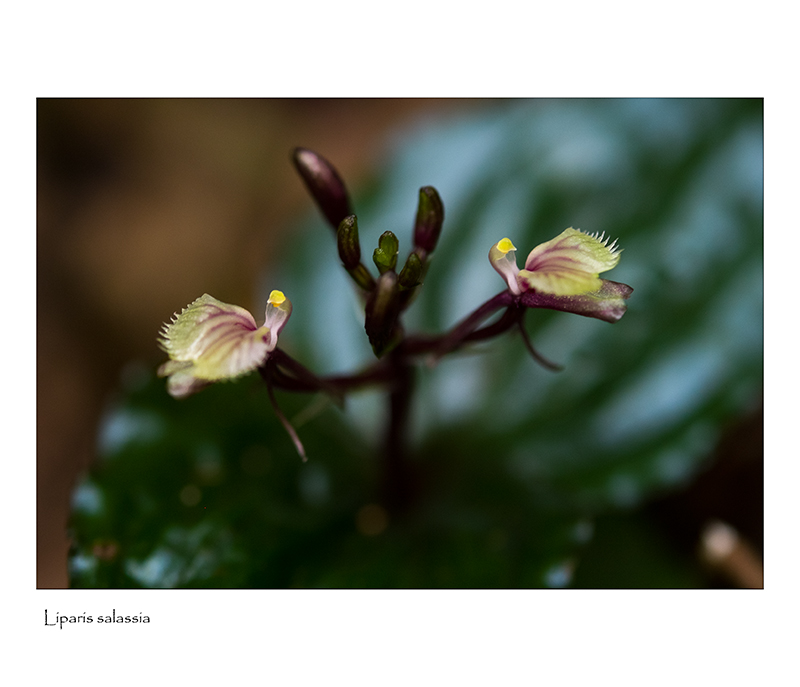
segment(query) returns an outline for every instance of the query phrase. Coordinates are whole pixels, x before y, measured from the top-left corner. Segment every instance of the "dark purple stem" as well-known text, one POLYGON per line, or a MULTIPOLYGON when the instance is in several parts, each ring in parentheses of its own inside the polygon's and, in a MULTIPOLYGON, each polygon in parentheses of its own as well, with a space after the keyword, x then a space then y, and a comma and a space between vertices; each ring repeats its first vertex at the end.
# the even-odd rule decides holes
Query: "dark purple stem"
POLYGON ((513 320, 503 323, 502 327, 496 333, 485 336, 475 336, 480 330, 476 331, 477 327, 485 320, 501 308, 512 306, 515 301, 515 297, 506 290, 490 299, 483 304, 445 335, 437 337, 429 337, 421 336, 408 338, 399 346, 405 355, 417 355, 432 353, 439 358, 456 349, 465 341, 489 337, 506 330, 513 325, 513 320))
MULTIPOLYGON (((548 360, 535 350, 524 327, 524 317, 519 317, 518 323, 519 329, 526 347, 533 358, 540 364, 547 369, 554 371, 562 371, 564 367, 548 360)), ((523 316, 525 311, 523 310, 523 316)))
POLYGON ((413 387, 413 368, 402 354, 395 350, 390 354, 389 358, 393 379, 389 398, 388 419, 384 451, 383 498, 386 506, 390 512, 396 513, 400 512, 409 505, 413 484, 407 452, 408 425, 413 387))
POLYGON ((307 458, 304 447, 296 432, 279 407, 275 397, 272 382, 270 365, 263 365, 258 368, 260 373, 266 384, 268 395, 274 411, 279 420, 291 438, 303 462, 307 462, 307 458))
POLYGON ((525 312, 516 307, 508 307, 505 313, 496 322, 476 330, 464 337, 463 342, 467 342, 485 340, 496 336, 508 330, 521 320, 524 313, 525 312))
MULTIPOLYGON (((342 391, 338 387, 319 377, 299 362, 287 354, 281 348, 276 348, 270 355, 273 364, 284 368, 292 374, 295 380, 300 385, 305 386, 307 391, 323 391, 327 393, 339 402, 342 400, 342 391)), ((284 375, 280 381, 292 380, 284 375)))

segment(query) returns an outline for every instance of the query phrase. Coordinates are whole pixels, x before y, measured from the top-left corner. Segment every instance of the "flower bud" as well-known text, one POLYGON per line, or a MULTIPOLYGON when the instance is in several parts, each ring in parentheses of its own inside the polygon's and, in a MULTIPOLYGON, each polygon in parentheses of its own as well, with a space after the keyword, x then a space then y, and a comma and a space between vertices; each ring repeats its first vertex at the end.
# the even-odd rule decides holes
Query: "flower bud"
POLYGON ((397 287, 398 277, 394 271, 387 271, 379 277, 374 288, 367 299, 366 308, 365 329, 375 354, 380 359, 398 340, 397 320, 400 309, 399 291, 397 287))
POLYGON ((418 209, 414 231, 414 245, 423 250, 426 254, 434 251, 439 238, 444 218, 444 210, 442 202, 435 188, 427 186, 420 189, 418 209))
POLYGON ((347 216, 353 214, 351 208, 346 188, 341 178, 333 166, 324 158, 310 150, 302 148, 295 148, 292 157, 293 161, 306 186, 330 225, 336 230, 343 219, 347 216))
POLYGON ((374 250, 373 257, 373 261, 378 268, 381 274, 391 270, 394 270, 396 266, 399 247, 399 241, 392 232, 388 231, 383 233, 379 239, 379 247, 374 250))
POLYGON ((342 220, 337 231, 337 242, 339 255, 345 268, 359 287, 368 292, 374 288, 374 279, 367 269, 360 261, 361 253, 358 232, 357 220, 355 215, 349 215, 342 220))
POLYGON ((349 215, 342 220, 338 227, 337 236, 338 252, 343 264, 348 271, 355 269, 359 264, 361 256, 361 252, 358 231, 357 219, 355 215, 349 215))
POLYGON ((403 268, 398 277, 399 286, 403 289, 411 289, 419 285, 422 274, 423 266, 419 257, 416 253, 412 252, 409 256, 403 268))

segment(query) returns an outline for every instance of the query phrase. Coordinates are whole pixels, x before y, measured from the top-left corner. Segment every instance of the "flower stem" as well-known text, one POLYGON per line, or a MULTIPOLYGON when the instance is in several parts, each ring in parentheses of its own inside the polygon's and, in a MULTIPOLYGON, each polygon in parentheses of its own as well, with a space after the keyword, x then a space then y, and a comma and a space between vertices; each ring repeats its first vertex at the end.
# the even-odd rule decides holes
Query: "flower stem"
POLYGON ((562 371, 564 367, 547 359, 535 350, 524 327, 524 321, 521 316, 518 320, 518 326, 525 345, 532 357, 542 366, 552 371, 562 371))
POLYGON ((414 383, 414 371, 407 358, 398 351, 392 351, 389 359, 393 380, 389 396, 388 418, 384 448, 383 499, 388 510, 395 513, 401 512, 407 508, 411 500, 413 487, 413 482, 408 459, 408 428, 412 395, 414 383))
POLYGON ((458 324, 449 332, 443 335, 434 337, 418 336, 406 338, 399 347, 407 355, 419 355, 431 353, 438 359, 460 347, 464 342, 488 338, 503 332, 510 328, 518 316, 514 308, 512 317, 507 318, 508 312, 496 323, 481 330, 477 329, 480 324, 500 309, 505 307, 512 311, 511 307, 514 303, 514 296, 507 291, 503 291, 484 303, 458 324))
POLYGON ((304 463, 307 461, 305 449, 299 437, 294 429, 279 407, 275 397, 269 367, 269 363, 258 368, 261 375, 265 382, 270 402, 276 415, 294 443, 295 447, 304 463))

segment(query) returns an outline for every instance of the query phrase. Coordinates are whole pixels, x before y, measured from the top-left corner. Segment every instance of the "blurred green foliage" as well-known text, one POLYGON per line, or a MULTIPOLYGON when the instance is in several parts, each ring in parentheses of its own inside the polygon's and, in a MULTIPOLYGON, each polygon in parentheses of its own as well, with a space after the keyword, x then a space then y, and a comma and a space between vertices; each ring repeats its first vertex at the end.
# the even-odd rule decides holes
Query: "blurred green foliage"
MULTIPOLYGON (((762 380, 762 104, 760 100, 507 101, 460 120, 419 124, 394 142, 386 164, 368 188, 351 188, 365 254, 369 254, 387 229, 400 239, 400 259, 409 251, 419 186, 434 185, 445 203, 445 227, 424 286, 405 318, 407 331, 442 332, 504 287, 486 258, 490 245, 508 235, 521 255, 570 226, 615 237, 624 250, 620 265, 606 277, 634 286, 627 315, 615 325, 564 313, 530 311, 527 328, 537 350, 566 367, 556 374, 532 362, 518 336, 507 335, 418 371, 412 418, 413 462, 420 494, 405 515, 384 520, 378 504, 385 400, 377 391, 351 395, 344 412, 322 399, 280 394, 280 402, 297 426, 310 458, 303 465, 273 414, 258 376, 210 387, 191 399, 175 402, 150 372, 132 367, 100 431, 97 465, 73 493, 71 576, 75 587, 511 587, 568 586, 599 514, 627 508, 687 483, 709 458, 724 425, 759 402, 762 380)), ((297 228, 299 250, 287 257, 281 274, 264 275, 264 300, 272 287, 284 290, 295 306, 280 346, 320 374, 353 372, 374 359, 363 329, 363 312, 336 255, 335 243, 321 218, 313 213, 297 228)), ((606 568, 593 581, 582 571, 574 581, 589 586, 635 586, 631 570, 614 572, 607 561, 620 559, 619 548, 642 542, 658 575, 645 576, 653 586, 696 586, 699 577, 665 561, 644 527, 614 518, 589 550, 606 568)))

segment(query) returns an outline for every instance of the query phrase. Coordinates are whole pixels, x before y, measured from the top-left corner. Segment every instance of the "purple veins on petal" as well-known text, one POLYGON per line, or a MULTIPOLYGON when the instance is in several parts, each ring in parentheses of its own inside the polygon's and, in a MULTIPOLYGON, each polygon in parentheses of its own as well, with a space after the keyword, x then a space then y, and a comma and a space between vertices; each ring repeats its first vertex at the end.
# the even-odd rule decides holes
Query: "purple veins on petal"
POLYGON ((215 381, 235 378, 253 370, 262 364, 276 347, 278 335, 291 313, 291 304, 280 291, 272 291, 267 307, 265 325, 258 327, 252 315, 246 310, 238 306, 224 303, 205 293, 175 316, 170 324, 164 326, 159 343, 172 359, 160 367, 158 372, 160 376, 169 376, 168 389, 174 397, 184 397, 215 381))

